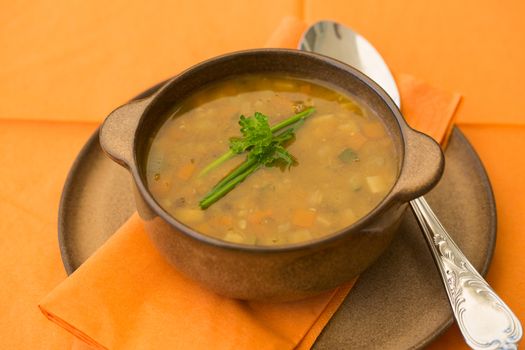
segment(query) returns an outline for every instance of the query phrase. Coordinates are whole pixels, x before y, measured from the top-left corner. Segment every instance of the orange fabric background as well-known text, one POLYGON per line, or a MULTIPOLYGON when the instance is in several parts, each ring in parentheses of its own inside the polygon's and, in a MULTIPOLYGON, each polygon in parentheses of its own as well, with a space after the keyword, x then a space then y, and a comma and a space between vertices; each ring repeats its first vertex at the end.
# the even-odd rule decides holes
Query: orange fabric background
MULTIPOLYGON (((47 2, 38 0, 29 2, 3 2, 0 6, 0 167, 0 229, 0 272, 4 278, 4 287, 0 291, 0 346, 4 349, 59 349, 71 347, 72 339, 67 333, 47 321, 36 306, 38 301, 65 278, 59 255, 56 234, 57 209, 60 190, 70 165, 80 148, 98 124, 110 110, 140 91, 198 61, 227 51, 261 46, 284 15, 295 15, 309 22, 322 18, 339 20, 360 32, 374 44, 395 72, 407 72, 445 89, 460 92, 463 97, 457 121, 478 152, 487 169, 494 188, 498 211, 498 236, 496 250, 487 280, 515 311, 520 319, 525 320, 525 306, 521 301, 525 296, 525 239, 521 230, 522 215, 525 211, 525 167, 520 153, 525 147, 525 100, 522 96, 522 83, 525 79, 525 23, 521 18, 525 10, 525 3, 519 0, 494 2, 435 0, 422 2, 406 0, 359 1, 349 0, 270 0, 263 2, 228 0, 217 2, 207 0, 139 2, 121 1, 62 1, 47 2), (41 162, 52 159, 52 164, 41 162)), ((429 347, 433 349, 466 349, 455 325, 429 347)))

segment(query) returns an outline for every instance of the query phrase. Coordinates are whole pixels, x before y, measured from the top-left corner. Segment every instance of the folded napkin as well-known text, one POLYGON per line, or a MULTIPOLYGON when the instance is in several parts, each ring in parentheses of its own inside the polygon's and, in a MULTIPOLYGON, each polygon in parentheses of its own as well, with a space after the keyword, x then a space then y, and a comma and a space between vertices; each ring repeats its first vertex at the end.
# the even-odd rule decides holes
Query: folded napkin
MULTIPOLYGON (((309 349, 352 287, 352 282, 324 294, 302 301, 274 304, 233 300, 219 296, 199 286, 168 265, 151 243, 137 214, 134 214, 105 244, 74 273, 48 295, 38 306, 49 319, 62 327, 93 348, 102 349, 309 349)), ((412 126, 431 135, 439 141, 443 140, 452 123, 454 112, 459 102, 459 96, 435 89, 412 77, 401 74, 398 81, 406 116, 412 126)), ((271 38, 268 47, 294 47, 306 24, 293 18, 285 18, 271 38)))

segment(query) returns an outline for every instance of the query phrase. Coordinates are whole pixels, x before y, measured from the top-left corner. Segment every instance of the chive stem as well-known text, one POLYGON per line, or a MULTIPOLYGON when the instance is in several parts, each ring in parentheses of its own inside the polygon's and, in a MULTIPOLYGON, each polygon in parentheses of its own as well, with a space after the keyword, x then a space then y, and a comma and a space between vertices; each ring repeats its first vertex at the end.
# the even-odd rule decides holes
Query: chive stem
POLYGON ((212 188, 212 190, 216 190, 222 187, 223 186, 228 182, 234 178, 241 174, 248 169, 254 164, 258 161, 255 159, 248 159, 242 163, 235 169, 231 172, 212 188))
POLYGON ((210 163, 197 175, 201 177, 205 175, 218 166, 235 156, 235 153, 230 149, 225 153, 221 155, 221 156, 210 163))
MULTIPOLYGON (((232 178, 227 182, 223 183, 221 187, 216 187, 210 191, 208 195, 203 198, 199 203, 201 209, 206 209, 224 196, 230 191, 238 184, 244 181, 247 177, 258 169, 260 165, 254 162, 243 172, 232 178)), ((250 163, 248 161, 244 163, 250 163)))
POLYGON ((288 126, 297 122, 302 119, 309 117, 315 110, 314 107, 309 107, 303 111, 291 117, 284 120, 273 126, 272 126, 270 130, 274 133, 288 126))

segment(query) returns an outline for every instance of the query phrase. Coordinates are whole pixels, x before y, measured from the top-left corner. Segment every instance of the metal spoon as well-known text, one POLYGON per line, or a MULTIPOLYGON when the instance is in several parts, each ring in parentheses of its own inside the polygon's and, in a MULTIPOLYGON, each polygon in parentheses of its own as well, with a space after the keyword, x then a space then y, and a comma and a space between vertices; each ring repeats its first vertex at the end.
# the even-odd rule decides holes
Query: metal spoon
MULTIPOLYGON (((474 349, 517 349, 517 342, 522 338, 522 326, 515 315, 474 268, 448 234, 424 198, 420 197, 409 202, 417 218, 442 278, 454 315, 467 344, 474 349)), ((374 80, 387 92, 399 108, 400 98, 395 81, 386 64, 375 48, 363 37, 350 29, 331 21, 320 21, 309 27, 300 40, 299 49, 318 53, 338 59, 358 69, 374 80)))

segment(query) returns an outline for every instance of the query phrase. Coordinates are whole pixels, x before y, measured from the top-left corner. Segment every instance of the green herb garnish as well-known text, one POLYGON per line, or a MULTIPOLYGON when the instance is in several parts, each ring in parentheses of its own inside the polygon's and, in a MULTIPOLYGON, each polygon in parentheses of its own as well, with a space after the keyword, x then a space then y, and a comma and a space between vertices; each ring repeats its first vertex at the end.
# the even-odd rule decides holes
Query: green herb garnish
POLYGON ((257 145, 264 143, 269 144, 273 135, 281 130, 306 118, 312 114, 315 110, 312 106, 279 123, 271 127, 268 125, 267 117, 260 113, 256 112, 253 116, 247 118, 241 115, 239 122, 243 137, 234 137, 230 139, 230 150, 209 164, 199 173, 199 177, 206 175, 208 173, 236 155, 244 152, 257 145))
POLYGON ((230 150, 210 164, 199 175, 203 175, 237 154, 245 152, 249 152, 244 162, 242 163, 212 188, 199 203, 202 210, 207 208, 225 195, 259 168, 263 166, 276 166, 283 165, 288 168, 292 166, 296 161, 294 157, 285 149, 284 145, 295 137, 295 131, 303 123, 299 123, 312 114, 316 109, 310 108, 289 118, 271 127, 266 116, 260 113, 255 113, 254 116, 247 118, 241 115, 239 123, 243 137, 230 138, 230 150), (295 125, 279 133, 283 129, 293 124, 295 125))

